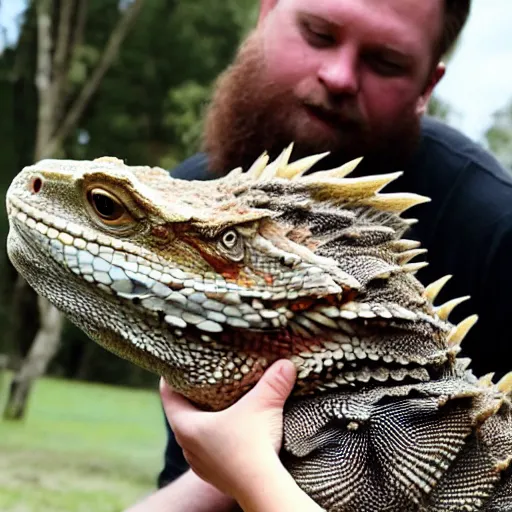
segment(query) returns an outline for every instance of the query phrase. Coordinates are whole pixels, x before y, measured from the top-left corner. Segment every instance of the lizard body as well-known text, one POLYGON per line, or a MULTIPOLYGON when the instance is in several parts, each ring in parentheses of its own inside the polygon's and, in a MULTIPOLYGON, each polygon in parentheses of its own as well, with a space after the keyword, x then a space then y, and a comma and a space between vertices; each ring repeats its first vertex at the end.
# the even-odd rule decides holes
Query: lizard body
POLYGON ((292 145, 271 163, 265 154, 245 173, 237 168, 223 178, 206 182, 190 182, 172 179, 164 169, 125 166, 119 159, 106 157, 90 162, 46 160, 23 170, 13 182, 6 197, 11 226, 8 242, 9 257, 26 280, 95 340, 117 354, 156 373, 203 409, 217 410, 227 407, 249 390, 273 361, 288 357, 298 368, 298 380, 286 411, 283 460, 300 486, 328 511, 419 510, 505 510, 512 505, 508 468, 512 455, 510 393, 512 378, 507 376, 495 385, 487 376, 479 381, 467 370, 468 362, 457 357, 464 336, 477 319, 475 315, 454 326, 447 320, 451 311, 464 297, 436 307, 433 303, 446 278, 424 288, 413 274, 426 263, 410 261, 424 252, 416 242, 403 238, 412 221, 402 218, 403 211, 428 199, 412 194, 387 194, 380 191, 401 173, 359 178, 347 177, 359 161, 331 170, 304 175, 324 154, 289 163, 292 145))

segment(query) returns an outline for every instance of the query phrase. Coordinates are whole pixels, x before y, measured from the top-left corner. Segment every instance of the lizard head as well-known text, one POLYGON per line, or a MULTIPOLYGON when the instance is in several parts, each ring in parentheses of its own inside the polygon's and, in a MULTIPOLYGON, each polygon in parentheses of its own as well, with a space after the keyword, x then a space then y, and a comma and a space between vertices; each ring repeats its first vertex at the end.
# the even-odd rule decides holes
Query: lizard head
POLYGON ((360 178, 346 178, 359 161, 308 176, 303 174, 325 155, 317 155, 290 163, 291 145, 272 163, 265 154, 245 173, 240 168, 215 181, 191 182, 173 179, 163 169, 125 166, 119 159, 106 157, 91 161, 44 160, 23 170, 13 181, 6 198, 11 227, 7 248, 14 265, 36 291, 47 298, 96 341, 121 356, 165 377, 169 383, 201 406, 217 409, 227 406, 248 390, 275 359, 286 357, 295 363, 299 372, 296 395, 342 387, 361 386, 372 379, 382 382, 427 380, 455 356, 459 341, 475 319, 471 318, 456 329, 446 321, 454 302, 436 310, 431 303, 443 282, 439 281, 425 291, 413 275, 423 265, 408 262, 423 252, 416 242, 402 238, 411 222, 400 217, 403 211, 428 199, 412 194, 381 194, 383 187, 398 177, 400 173, 360 178))

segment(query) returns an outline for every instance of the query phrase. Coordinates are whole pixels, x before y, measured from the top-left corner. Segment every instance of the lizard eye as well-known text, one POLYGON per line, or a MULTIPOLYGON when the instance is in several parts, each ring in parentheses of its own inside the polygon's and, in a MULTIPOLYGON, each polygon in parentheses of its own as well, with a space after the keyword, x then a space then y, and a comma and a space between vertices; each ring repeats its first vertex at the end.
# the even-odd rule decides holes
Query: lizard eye
POLYGON ((99 216, 100 220, 108 225, 122 225, 134 221, 120 200, 112 194, 103 189, 93 188, 87 194, 87 198, 94 211, 99 216))

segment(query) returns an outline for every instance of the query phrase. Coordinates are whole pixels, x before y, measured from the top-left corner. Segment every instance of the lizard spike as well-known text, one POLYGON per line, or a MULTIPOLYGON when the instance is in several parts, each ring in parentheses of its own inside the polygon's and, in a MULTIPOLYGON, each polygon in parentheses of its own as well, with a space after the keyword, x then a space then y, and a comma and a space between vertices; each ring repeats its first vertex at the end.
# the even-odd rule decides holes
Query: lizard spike
POLYGON ((433 303, 438 295, 442 289, 446 284, 452 277, 452 275, 447 275, 430 284, 426 287, 422 295, 427 299, 432 303, 433 303))
POLYGON ((319 173, 303 178, 303 182, 308 183, 314 190, 313 192, 318 199, 323 200, 327 200, 338 201, 342 203, 347 203, 354 202, 376 197, 375 195, 385 186, 399 177, 402 173, 398 172, 377 176, 368 176, 356 178, 335 179, 331 178, 327 179, 319 179, 319 173))
POLYGON ((498 390, 505 394, 509 394, 512 393, 512 372, 509 372, 500 379, 496 386, 498 390))
POLYGON ((286 168, 288 164, 294 147, 294 143, 292 142, 283 151, 279 156, 277 160, 279 163, 277 171, 278 171, 282 168, 286 168))
POLYGON ((463 296, 465 297, 456 298, 449 301, 434 309, 441 320, 447 321, 449 316, 455 307, 460 304, 470 299, 470 296, 463 296))
POLYGON ((235 179, 239 178, 242 175, 243 171, 242 167, 238 167, 233 169, 225 176, 225 179, 235 179))
POLYGON ((277 177, 293 180, 299 178, 306 172, 310 169, 318 162, 330 153, 325 151, 324 153, 318 154, 303 158, 294 162, 288 164, 287 166, 280 169, 277 174, 277 177))
POLYGON ((469 331, 474 325, 478 319, 478 315, 471 315, 462 321, 456 326, 452 330, 447 338, 447 342, 449 347, 458 347, 461 343, 469 331))
POLYGON ((403 267, 399 266, 390 266, 372 275, 372 279, 380 279, 385 280, 390 278, 392 274, 394 274, 401 271, 403 267))
POLYGON ((109 163, 120 166, 124 166, 124 161, 116 157, 108 156, 104 156, 94 159, 94 162, 107 163, 109 163))
POLYGON ((393 241, 390 244, 391 248, 398 252, 404 252, 415 249, 419 248, 421 244, 420 242, 414 240, 404 239, 401 239, 393 241))
POLYGON ((405 251, 399 254, 398 253, 397 260, 398 258, 398 263, 402 265, 407 264, 409 261, 417 256, 424 254, 428 252, 427 249, 414 249, 405 251))
POLYGON ((488 388, 492 386, 493 384, 493 380, 495 373, 491 372, 492 373, 488 373, 480 378, 477 382, 477 386, 484 388, 488 388))
POLYGON ((257 180, 267 165, 269 160, 269 156, 267 152, 264 152, 250 167, 246 174, 248 178, 257 180))
POLYGON ((331 179, 332 178, 344 178, 352 172, 359 164, 363 160, 363 156, 353 160, 346 163, 340 167, 322 171, 315 174, 322 179, 327 178, 331 179))
POLYGON ((500 472, 500 473, 507 470, 511 464, 512 462, 512 456, 509 456, 504 459, 497 462, 494 467, 495 471, 500 472))
POLYGON ((420 270, 428 266, 428 262, 420 262, 416 263, 409 263, 401 266, 402 271, 409 273, 415 273, 420 270))
POLYGON ((258 178, 260 181, 270 180, 278 175, 279 171, 287 166, 290 157, 293 149, 293 142, 288 147, 283 150, 275 160, 266 166, 258 178))
POLYGON ((416 194, 410 193, 386 193, 388 194, 377 195, 361 201, 363 205, 370 206, 380 210, 388 211, 393 213, 400 214, 412 207, 423 203, 430 202, 430 198, 416 194))

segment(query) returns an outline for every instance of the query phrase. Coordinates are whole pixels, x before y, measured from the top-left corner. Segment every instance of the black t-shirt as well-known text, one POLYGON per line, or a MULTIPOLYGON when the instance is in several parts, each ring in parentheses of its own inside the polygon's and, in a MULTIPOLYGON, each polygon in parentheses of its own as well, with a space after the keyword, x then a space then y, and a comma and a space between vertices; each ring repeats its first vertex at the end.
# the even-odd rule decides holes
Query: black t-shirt
MULTIPOLYGON (((415 207, 405 216, 417 218, 419 222, 412 227, 407 237, 419 240, 428 251, 426 258, 430 265, 418 272, 417 277, 425 285, 447 274, 453 275, 436 300, 437 305, 456 297, 471 295, 470 300, 458 306, 450 316, 450 321, 456 323, 470 314, 477 313, 480 318, 463 342, 461 356, 472 357, 471 369, 478 376, 493 371, 499 375, 512 369, 512 359, 509 355, 509 349, 512 344, 512 330, 509 321, 512 316, 512 174, 507 171, 487 152, 459 132, 432 118, 426 117, 422 121, 421 139, 419 147, 402 177, 386 187, 386 192, 399 191, 411 192, 431 197, 431 202, 415 207)), ((168 426, 169 438, 165 454, 165 466, 159 477, 159 486, 167 485, 188 468, 180 448, 168 426)), ((200 153, 185 161, 171 173, 173 177, 192 180, 211 179, 207 169, 207 155, 200 153)))

